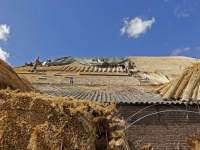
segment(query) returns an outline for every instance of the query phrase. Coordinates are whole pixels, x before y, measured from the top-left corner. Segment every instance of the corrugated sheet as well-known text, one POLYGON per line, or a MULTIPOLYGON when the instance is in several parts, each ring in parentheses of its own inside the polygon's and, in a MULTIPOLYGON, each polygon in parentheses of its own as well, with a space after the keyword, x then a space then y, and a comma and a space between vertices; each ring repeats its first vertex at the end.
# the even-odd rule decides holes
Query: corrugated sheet
MULTIPOLYGON (((163 101, 161 97, 158 95, 153 93, 141 91, 135 89, 133 90, 129 89, 121 91, 115 91, 101 90, 97 90, 83 91, 82 89, 76 90, 64 89, 60 90, 59 88, 55 88, 53 89, 46 89, 42 90, 43 92, 48 93, 53 93, 56 95, 60 95, 68 97, 73 97, 76 99, 85 99, 93 101, 104 102, 111 102, 112 100, 118 103, 138 104, 187 104, 186 102, 182 102, 179 100, 175 100, 163 101)), ((193 104, 196 102, 191 102, 188 104, 193 104)))

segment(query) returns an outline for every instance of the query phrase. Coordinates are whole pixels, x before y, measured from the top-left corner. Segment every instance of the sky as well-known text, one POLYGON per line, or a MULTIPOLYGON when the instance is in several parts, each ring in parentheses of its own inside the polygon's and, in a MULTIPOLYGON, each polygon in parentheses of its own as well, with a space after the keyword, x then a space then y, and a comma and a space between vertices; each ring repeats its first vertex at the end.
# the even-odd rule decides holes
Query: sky
POLYGON ((117 57, 140 56, 184 56, 196 58, 200 59, 200 0, 111 0, 47 0, 0 0, 0 58, 5 61, 13 67, 24 65, 25 62, 33 62, 38 55, 41 61, 45 61, 53 58, 64 57, 71 55, 75 57, 117 57))

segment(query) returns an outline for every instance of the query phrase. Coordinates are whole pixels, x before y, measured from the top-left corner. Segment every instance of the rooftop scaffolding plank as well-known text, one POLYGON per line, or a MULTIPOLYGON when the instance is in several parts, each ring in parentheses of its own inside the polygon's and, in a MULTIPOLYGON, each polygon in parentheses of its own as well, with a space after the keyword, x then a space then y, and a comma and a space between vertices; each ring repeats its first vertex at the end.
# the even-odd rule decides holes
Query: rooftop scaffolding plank
POLYGON ((61 73, 58 73, 54 74, 54 76, 62 76, 62 74, 61 73))
POLYGON ((87 75, 100 76, 127 76, 127 74, 117 73, 109 73, 103 72, 105 73, 101 73, 91 72, 93 73, 88 72, 86 73, 79 73, 79 75, 87 75))
POLYGON ((41 75, 46 75, 46 73, 42 72, 17 72, 17 74, 28 74, 41 75))
POLYGON ((44 79, 45 80, 49 78, 45 77, 40 77, 37 79, 44 79))

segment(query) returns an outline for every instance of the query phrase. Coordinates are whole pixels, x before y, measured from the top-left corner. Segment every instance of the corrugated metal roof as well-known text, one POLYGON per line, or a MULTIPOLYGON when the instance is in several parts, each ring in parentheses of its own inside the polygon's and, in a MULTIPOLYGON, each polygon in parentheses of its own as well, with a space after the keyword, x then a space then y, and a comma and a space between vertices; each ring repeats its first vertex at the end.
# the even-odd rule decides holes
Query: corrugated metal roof
MULTIPOLYGON (((188 104, 179 100, 173 100, 163 101, 162 97, 161 97, 158 95, 150 92, 140 91, 136 89, 128 89, 120 91, 99 90, 91 90, 85 91, 81 89, 74 90, 65 88, 66 89, 53 88, 51 89, 43 89, 42 91, 45 93, 52 93, 56 95, 61 95, 64 97, 73 97, 76 99, 84 99, 93 101, 104 102, 111 102, 112 100, 118 103, 137 104, 188 104)), ((190 102, 189 104, 190 104, 193 104, 197 102, 190 102)))

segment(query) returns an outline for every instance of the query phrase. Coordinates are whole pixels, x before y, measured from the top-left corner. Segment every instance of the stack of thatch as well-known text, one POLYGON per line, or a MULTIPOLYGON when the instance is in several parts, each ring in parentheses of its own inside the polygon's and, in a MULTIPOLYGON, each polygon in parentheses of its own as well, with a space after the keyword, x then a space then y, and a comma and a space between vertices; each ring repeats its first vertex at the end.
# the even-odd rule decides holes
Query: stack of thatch
POLYGON ((200 101, 200 87, 199 89, 200 83, 200 63, 196 63, 192 66, 188 67, 184 70, 182 74, 167 84, 164 85, 154 90, 155 93, 159 93, 163 98, 165 100, 175 99, 176 100, 180 99, 182 101, 187 101, 185 102, 194 101, 200 101))
POLYGON ((36 90, 25 77, 21 77, 21 79, 17 74, 7 63, 0 59, 0 89, 4 89, 8 87, 10 87, 12 89, 20 89, 22 91, 31 91, 36 90))
POLYGON ((187 149, 190 150, 199 150, 200 148, 200 139, 198 138, 193 134, 189 136, 186 140, 187 145, 188 145, 187 149))
POLYGON ((32 150, 41 149, 55 150, 70 149, 76 150, 83 149, 93 150, 94 149, 114 149, 127 150, 127 145, 122 130, 124 127, 124 122, 116 116, 117 111, 114 103, 108 104, 83 100, 75 100, 71 98, 65 98, 52 96, 33 92, 29 93, 24 93, 5 89, 0 91, 0 149, 28 149, 32 150))

